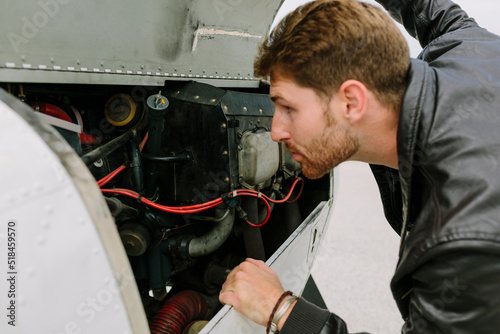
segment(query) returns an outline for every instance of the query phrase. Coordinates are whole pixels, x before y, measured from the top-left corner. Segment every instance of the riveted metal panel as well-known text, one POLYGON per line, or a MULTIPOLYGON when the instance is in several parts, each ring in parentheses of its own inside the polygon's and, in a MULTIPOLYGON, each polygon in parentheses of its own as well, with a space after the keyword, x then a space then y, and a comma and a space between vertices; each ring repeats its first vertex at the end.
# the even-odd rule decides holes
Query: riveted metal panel
POLYGON ((258 81, 253 76, 253 64, 258 44, 267 32, 283 0, 255 0, 251 1, 235 0, 167 0, 152 0, 147 2, 90 0, 86 1, 66 0, 20 0, 9 3, 9 10, 3 10, 0 19, 0 80, 14 82, 91 83, 100 83, 101 79, 108 84, 134 84, 163 85, 166 80, 188 79, 192 80, 211 81, 220 86, 255 86, 258 81))

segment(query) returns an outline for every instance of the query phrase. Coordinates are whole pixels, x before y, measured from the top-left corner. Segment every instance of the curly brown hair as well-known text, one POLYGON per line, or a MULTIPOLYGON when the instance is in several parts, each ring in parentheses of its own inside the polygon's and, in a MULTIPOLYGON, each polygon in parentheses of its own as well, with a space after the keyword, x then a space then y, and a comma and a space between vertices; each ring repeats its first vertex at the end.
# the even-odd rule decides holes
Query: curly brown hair
POLYGON ((383 10, 372 5, 354 0, 317 0, 299 7, 284 18, 260 46, 259 54, 254 64, 255 76, 265 78, 281 75, 290 76, 298 84, 304 87, 311 88, 321 97, 328 101, 346 80, 353 79, 360 81, 370 90, 383 105, 399 111, 407 83, 407 73, 410 63, 409 49, 405 39, 393 21, 383 10))

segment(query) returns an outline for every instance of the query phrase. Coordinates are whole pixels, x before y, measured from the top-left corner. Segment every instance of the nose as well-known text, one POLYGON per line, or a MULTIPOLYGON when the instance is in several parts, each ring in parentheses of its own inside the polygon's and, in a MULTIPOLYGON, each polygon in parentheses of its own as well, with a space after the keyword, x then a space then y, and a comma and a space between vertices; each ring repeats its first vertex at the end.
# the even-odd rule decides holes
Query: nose
POLYGON ((286 141, 291 138, 290 137, 290 133, 288 132, 286 122, 282 114, 282 113, 277 110, 276 109, 272 122, 271 137, 273 141, 280 142, 286 141))

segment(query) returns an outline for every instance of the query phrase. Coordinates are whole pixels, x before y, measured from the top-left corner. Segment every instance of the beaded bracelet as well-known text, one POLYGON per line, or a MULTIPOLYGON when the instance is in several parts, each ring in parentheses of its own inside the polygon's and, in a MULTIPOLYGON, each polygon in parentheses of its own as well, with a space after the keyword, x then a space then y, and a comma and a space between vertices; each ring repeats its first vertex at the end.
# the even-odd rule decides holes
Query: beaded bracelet
MULTIPOLYGON (((293 293, 290 291, 285 291, 280 297, 274 307, 269 318, 268 323, 266 329, 266 334, 269 334, 272 327, 273 327, 273 333, 276 329, 276 324, 272 321, 275 319, 275 315, 279 306, 282 302, 287 296, 293 296, 293 293)), ((283 308, 279 310, 282 312, 283 308)), ((281 317, 284 314, 281 314, 280 319, 281 317)), ((285 313, 286 309, 285 311, 282 313, 285 313)), ((293 298, 296 299, 296 298, 297 297, 293 298)))

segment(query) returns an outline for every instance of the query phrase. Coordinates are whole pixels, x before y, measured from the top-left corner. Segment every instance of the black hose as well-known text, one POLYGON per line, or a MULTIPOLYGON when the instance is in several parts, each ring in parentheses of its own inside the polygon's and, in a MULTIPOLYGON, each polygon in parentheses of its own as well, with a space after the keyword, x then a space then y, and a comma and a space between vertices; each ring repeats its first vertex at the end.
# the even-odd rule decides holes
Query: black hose
POLYGON ((125 144, 136 136, 136 129, 132 129, 94 150, 86 154, 82 157, 83 162, 89 167, 94 163, 99 160, 110 154, 125 144))
POLYGON ((139 144, 136 138, 128 143, 129 155, 129 161, 130 161, 129 165, 131 168, 133 177, 133 181, 135 189, 139 194, 142 194, 144 190, 144 184, 143 171, 140 152, 139 149, 139 144))
MULTIPOLYGON (((167 99, 160 94, 155 94, 150 96, 147 101, 149 120, 149 137, 144 150, 151 156, 158 156, 161 149, 161 144, 164 127, 164 118, 169 104, 167 99)), ((145 198, 152 199, 156 197, 158 189, 157 181, 159 174, 159 172, 154 160, 145 165, 145 198)))
MULTIPOLYGON (((246 251, 248 257, 260 260, 265 260, 265 251, 261 232, 260 228, 251 226, 244 222, 242 229, 244 244, 246 251)), ((248 214, 248 221, 258 224, 259 222, 258 199, 251 197, 243 197, 241 206, 244 211, 248 214)))
POLYGON ((187 162, 192 160, 192 159, 191 155, 187 154, 176 156, 157 156, 149 154, 143 153, 141 155, 142 159, 153 162, 166 163, 170 163, 187 162))

